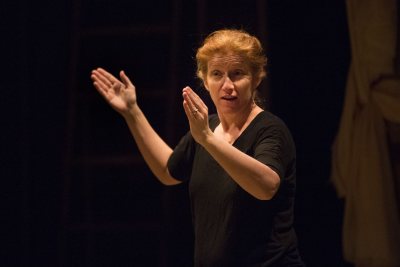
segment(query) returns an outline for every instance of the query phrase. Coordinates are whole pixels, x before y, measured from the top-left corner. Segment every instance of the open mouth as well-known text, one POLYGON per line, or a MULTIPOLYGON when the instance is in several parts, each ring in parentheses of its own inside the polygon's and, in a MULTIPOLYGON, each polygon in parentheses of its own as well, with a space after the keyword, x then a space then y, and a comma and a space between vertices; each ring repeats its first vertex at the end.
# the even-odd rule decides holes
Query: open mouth
POLYGON ((236 100, 238 98, 235 96, 227 95, 222 97, 223 100, 232 101, 236 100))

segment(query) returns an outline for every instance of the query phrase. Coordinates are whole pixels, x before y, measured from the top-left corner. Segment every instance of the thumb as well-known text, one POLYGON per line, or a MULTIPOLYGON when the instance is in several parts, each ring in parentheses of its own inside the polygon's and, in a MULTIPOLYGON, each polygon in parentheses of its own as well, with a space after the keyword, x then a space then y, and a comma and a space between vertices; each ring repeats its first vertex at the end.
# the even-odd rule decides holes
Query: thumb
POLYGON ((122 69, 120 72, 120 77, 122 81, 126 87, 130 86, 134 86, 133 85, 129 78, 122 69))

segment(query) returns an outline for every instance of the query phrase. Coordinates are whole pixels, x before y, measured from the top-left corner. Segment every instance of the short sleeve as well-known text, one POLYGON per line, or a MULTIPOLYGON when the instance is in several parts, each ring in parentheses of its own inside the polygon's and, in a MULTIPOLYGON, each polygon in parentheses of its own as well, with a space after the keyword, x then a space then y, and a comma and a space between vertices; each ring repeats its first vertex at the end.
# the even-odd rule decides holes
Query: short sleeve
POLYGON ((185 136, 183 136, 168 160, 167 165, 169 171, 172 177, 180 181, 184 181, 189 179, 191 174, 195 149, 195 142, 189 131, 185 136))
POLYGON ((288 175, 288 171, 291 170, 292 166, 295 161, 295 150, 294 143, 290 134, 288 130, 284 124, 274 123, 264 128, 259 134, 258 139, 255 145, 254 152, 254 157, 261 162, 265 164, 274 170, 279 176, 282 179, 288 175))

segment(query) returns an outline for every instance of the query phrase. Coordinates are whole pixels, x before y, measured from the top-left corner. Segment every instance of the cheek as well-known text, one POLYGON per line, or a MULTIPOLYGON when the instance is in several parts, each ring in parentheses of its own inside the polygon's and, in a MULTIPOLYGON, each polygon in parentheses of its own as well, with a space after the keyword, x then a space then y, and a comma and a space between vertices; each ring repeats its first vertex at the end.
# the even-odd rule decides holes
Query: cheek
POLYGON ((219 100, 220 89, 219 91, 220 86, 217 86, 219 85, 213 82, 208 84, 208 88, 207 90, 210 96, 214 103, 219 100))
POLYGON ((218 91, 218 89, 220 86, 219 82, 217 81, 212 80, 208 80, 207 83, 204 84, 207 85, 206 89, 211 93, 218 91))
POLYGON ((246 94, 251 95, 254 93, 255 89, 252 85, 250 81, 246 80, 244 80, 239 86, 238 84, 238 88, 241 88, 242 93, 248 95, 246 94))
POLYGON ((207 91, 211 92, 216 90, 217 87, 218 89, 219 84, 217 80, 213 79, 207 77, 203 82, 204 85, 207 91))

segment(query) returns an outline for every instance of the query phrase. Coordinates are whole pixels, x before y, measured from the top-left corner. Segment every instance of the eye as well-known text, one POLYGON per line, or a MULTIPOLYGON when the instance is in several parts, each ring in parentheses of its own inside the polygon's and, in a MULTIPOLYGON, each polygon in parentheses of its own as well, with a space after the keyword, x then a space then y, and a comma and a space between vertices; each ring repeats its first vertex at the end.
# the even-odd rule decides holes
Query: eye
POLYGON ((233 74, 235 76, 240 76, 244 75, 244 71, 239 69, 238 69, 234 71, 233 74))
POLYGON ((212 77, 217 78, 222 76, 222 73, 220 71, 216 70, 212 70, 210 73, 211 78, 212 77))

